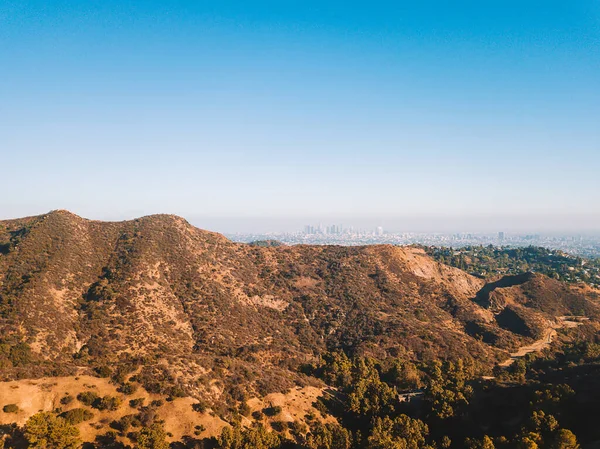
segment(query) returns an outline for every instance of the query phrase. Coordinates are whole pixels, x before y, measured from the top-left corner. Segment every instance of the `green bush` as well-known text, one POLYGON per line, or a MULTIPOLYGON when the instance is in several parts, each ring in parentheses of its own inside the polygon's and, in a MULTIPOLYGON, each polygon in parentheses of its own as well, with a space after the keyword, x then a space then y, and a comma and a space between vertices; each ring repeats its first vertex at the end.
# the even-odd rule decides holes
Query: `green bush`
POLYGON ((107 378, 111 376, 112 372, 112 370, 107 366, 100 366, 102 367, 97 367, 95 370, 98 376, 102 378, 107 378))
POLYGON ((67 405, 71 403, 72 402, 74 398, 70 395, 67 395, 60 399, 60 403, 63 405, 67 405))
POLYGON ((137 415, 130 414, 130 415, 123 416, 119 421, 113 421, 110 425, 111 427, 118 430, 123 434, 127 432, 133 427, 139 427, 143 425, 137 415))
POLYGON ((99 399, 99 395, 94 392, 88 391, 89 392, 84 392, 80 393, 77 395, 77 399, 84 404, 90 406, 97 400, 99 399))
POLYGON ((78 394, 77 399, 84 404, 90 406, 99 410, 115 410, 122 404, 122 399, 118 397, 109 395, 102 397, 98 396, 95 392, 86 392, 78 394))
POLYGON ((92 419, 95 415, 90 411, 83 408, 76 408, 65 412, 60 415, 60 417, 64 418, 67 422, 74 425, 92 419))
POLYGON ((137 398, 129 401, 129 403, 130 407, 135 408, 137 408, 143 405, 145 400, 145 398, 137 398))
POLYGON ((280 406, 269 406, 271 407, 264 408, 262 411, 266 416, 273 417, 281 413, 282 409, 280 406))
POLYGON ((200 413, 204 413, 207 409, 208 408, 207 404, 203 401, 200 401, 192 405, 193 410, 200 413))
POLYGON ((3 407, 3 412, 6 413, 18 413, 19 409, 19 407, 15 404, 8 404, 3 407))
POLYGON ((122 393, 127 395, 131 395, 135 393, 137 390, 137 386, 134 384, 127 382, 118 388, 118 391, 122 393))
POLYGON ((117 409, 122 403, 122 399, 115 396, 110 396, 108 395, 101 398, 95 400, 92 405, 93 407, 99 410, 108 410, 113 411, 117 409))
POLYGON ((41 449, 77 449, 81 444, 79 437, 79 432, 77 428, 70 424, 64 419, 56 416, 49 412, 40 412, 29 418, 25 425, 24 434, 30 448, 41 449))

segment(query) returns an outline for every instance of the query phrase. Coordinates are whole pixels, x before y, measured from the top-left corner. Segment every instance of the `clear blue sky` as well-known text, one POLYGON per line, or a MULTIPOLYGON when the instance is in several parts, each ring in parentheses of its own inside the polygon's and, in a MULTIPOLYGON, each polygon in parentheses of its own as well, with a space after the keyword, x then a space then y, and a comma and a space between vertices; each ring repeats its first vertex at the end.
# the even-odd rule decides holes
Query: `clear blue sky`
POLYGON ((89 218, 114 219, 160 212, 175 213, 198 221, 235 218, 242 228, 245 219, 299 220, 350 217, 379 220, 394 217, 429 220, 514 220, 515 226, 599 229, 600 217, 600 1, 325 1, 84 1, 0 1, 0 151, 2 164, 0 216, 6 218, 65 208, 89 218))

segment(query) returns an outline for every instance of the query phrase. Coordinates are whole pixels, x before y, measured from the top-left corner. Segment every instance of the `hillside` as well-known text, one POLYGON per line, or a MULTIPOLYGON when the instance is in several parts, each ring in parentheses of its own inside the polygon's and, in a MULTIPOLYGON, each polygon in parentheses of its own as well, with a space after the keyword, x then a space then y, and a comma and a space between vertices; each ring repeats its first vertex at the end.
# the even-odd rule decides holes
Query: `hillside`
MULTIPOLYGON (((507 307, 537 318, 573 314, 596 314, 596 306, 560 283, 538 275, 528 275, 513 283, 510 277, 488 284, 459 270, 435 262, 418 249, 387 246, 352 247, 316 246, 257 246, 232 243, 220 235, 199 230, 177 216, 159 215, 118 223, 88 221, 66 211, 57 211, 41 216, 2 222, 0 268, 1 322, 5 343, 29 345, 31 358, 46 361, 47 371, 59 363, 62 370, 82 366, 97 367, 122 360, 153 359, 154 364, 164 357, 192 377, 214 371, 215 359, 227 357, 253 365, 289 368, 305 362, 324 351, 340 348, 348 352, 419 359, 470 356, 485 361, 504 357, 498 348, 471 339, 464 332, 476 324, 514 344, 521 343, 519 332, 504 333, 491 312, 499 314, 507 307)), ((21 362, 4 371, 6 377, 27 375, 27 363, 21 362)), ((260 390, 270 393, 271 386, 263 385, 260 390)))
POLYGON ((581 291, 539 274, 527 274, 486 281, 437 262, 419 248, 384 246, 357 247, 254 245, 233 243, 220 235, 195 228, 178 216, 158 215, 122 222, 89 221, 66 211, 54 211, 44 215, 0 222, 0 375, 5 381, 46 376, 94 375, 111 378, 116 385, 141 384, 148 393, 171 398, 189 396, 210 405, 218 415, 228 420, 233 406, 243 405, 248 399, 323 384, 301 373, 301 366, 317 362, 324 353, 340 350, 349 355, 413 361, 472 359, 486 370, 508 357, 509 352, 537 340, 558 316, 575 315, 598 319, 598 306, 581 291))

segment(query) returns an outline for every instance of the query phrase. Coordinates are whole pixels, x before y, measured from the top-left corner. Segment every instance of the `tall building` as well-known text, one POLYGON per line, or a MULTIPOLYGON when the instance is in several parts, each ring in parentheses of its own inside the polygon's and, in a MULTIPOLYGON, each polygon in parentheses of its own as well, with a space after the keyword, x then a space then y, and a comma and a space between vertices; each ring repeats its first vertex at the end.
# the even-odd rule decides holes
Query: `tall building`
POLYGON ((502 241, 503 243, 505 236, 504 232, 499 232, 498 235, 498 239, 501 243, 502 241))

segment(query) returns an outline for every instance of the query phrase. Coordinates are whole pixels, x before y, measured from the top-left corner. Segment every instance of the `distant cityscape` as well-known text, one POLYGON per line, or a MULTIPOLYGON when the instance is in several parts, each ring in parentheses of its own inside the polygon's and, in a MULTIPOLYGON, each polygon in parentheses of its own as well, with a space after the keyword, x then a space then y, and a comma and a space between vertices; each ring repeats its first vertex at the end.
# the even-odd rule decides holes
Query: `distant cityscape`
POLYGON ((513 247, 537 246, 560 250, 570 254, 593 258, 600 257, 600 234, 559 235, 553 234, 523 234, 500 231, 495 233, 430 233, 408 232, 390 232, 379 226, 369 229, 360 229, 340 224, 310 224, 296 232, 276 232, 256 234, 225 234, 228 238, 234 241, 248 243, 261 240, 276 240, 288 245, 304 244, 323 245, 342 245, 346 246, 380 244, 406 245, 415 244, 431 246, 445 246, 454 248, 467 246, 486 245, 513 247))

